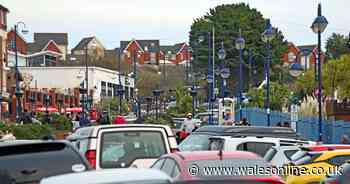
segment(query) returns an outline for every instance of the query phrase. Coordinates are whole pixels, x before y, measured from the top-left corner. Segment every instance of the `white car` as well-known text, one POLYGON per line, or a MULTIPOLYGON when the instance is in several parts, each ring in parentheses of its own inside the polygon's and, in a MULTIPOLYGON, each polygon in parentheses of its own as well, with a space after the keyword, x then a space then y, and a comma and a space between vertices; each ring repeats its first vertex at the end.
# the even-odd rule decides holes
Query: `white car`
POLYGON ((164 173, 160 171, 153 169, 133 169, 113 169, 97 171, 82 172, 49 177, 41 180, 40 184, 74 184, 72 183, 81 184, 140 184, 170 184, 172 181, 172 179, 164 173))
POLYGON ((176 139, 172 131, 168 126, 162 125, 129 124, 128 124, 123 125, 105 125, 81 128, 67 138, 70 142, 71 141, 86 158, 94 168, 98 169, 125 168, 130 167, 147 168, 153 164, 161 155, 170 153, 178 150, 176 139))
POLYGON ((298 151, 301 149, 300 146, 284 146, 276 147, 278 146, 274 146, 270 148, 266 154, 265 153, 264 159, 272 164, 273 166, 280 167, 284 166, 284 165, 289 163, 291 161, 291 157, 298 151))
POLYGON ((224 151, 247 151, 255 153, 261 156, 262 157, 264 157, 267 152, 271 147, 276 146, 274 147, 287 146, 288 146, 308 144, 311 142, 305 141, 292 139, 280 138, 271 137, 253 136, 232 137, 230 136, 214 136, 209 138, 209 150, 218 150, 222 149, 224 151))

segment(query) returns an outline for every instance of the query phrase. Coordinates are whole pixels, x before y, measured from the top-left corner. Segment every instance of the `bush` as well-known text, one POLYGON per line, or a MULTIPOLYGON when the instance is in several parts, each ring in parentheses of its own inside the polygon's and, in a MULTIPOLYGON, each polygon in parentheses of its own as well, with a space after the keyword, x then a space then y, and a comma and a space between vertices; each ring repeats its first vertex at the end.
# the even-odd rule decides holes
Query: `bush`
POLYGON ((13 133, 16 138, 19 139, 41 139, 45 136, 50 135, 52 135, 54 131, 53 130, 49 125, 45 124, 42 125, 38 124, 27 124, 21 125, 13 123, 9 124, 6 124, 0 123, 0 130, 4 132, 8 131, 13 133))
POLYGON ((149 116, 144 118, 144 122, 142 123, 147 124, 154 124, 167 125, 172 128, 173 128, 173 125, 171 117, 169 115, 163 114, 164 115, 159 115, 158 121, 155 116, 149 116))
POLYGON ((54 114, 50 117, 52 117, 52 121, 50 125, 56 130, 60 131, 71 130, 72 130, 72 124, 71 122, 66 116, 57 114, 54 114))

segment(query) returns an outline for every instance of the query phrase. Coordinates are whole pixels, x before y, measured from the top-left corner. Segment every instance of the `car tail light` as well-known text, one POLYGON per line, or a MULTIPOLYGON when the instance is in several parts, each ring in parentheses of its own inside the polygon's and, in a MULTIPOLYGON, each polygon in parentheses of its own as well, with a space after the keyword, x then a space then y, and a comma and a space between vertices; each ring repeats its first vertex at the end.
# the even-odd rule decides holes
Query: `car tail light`
POLYGON ((87 159, 91 166, 95 169, 96 167, 96 150, 88 150, 85 154, 86 159, 87 159))
POLYGON ((177 148, 172 148, 170 149, 171 153, 179 152, 178 151, 180 150, 177 148))

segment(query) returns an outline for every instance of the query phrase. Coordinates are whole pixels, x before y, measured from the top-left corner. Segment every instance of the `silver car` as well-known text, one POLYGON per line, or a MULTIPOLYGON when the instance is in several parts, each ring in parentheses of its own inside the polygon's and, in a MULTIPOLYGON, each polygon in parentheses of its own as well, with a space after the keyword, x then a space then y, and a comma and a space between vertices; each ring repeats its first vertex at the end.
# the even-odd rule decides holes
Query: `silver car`
POLYGON ((164 173, 160 171, 152 169, 140 169, 130 168, 128 169, 111 169, 105 170, 76 173, 62 175, 45 178, 41 180, 40 184, 70 184, 74 183, 89 184, 149 184, 170 184, 172 181, 172 179, 164 173))

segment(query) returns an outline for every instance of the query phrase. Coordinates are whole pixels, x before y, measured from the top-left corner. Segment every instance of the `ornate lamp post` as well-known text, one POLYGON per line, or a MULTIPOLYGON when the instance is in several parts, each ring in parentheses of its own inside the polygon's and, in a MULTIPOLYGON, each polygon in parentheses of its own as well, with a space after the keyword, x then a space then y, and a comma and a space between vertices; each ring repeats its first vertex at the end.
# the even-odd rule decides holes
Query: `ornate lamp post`
POLYGON ((224 68, 224 64, 226 56, 226 52, 224 48, 224 44, 225 43, 221 42, 221 47, 219 51, 218 50, 218 55, 220 62, 221 60, 220 67, 220 73, 222 80, 221 87, 221 91, 222 101, 224 105, 225 92, 226 86, 226 80, 229 76, 230 75, 229 70, 228 68, 224 68))
POLYGON ((24 22, 17 22, 17 23, 14 27, 15 34, 14 37, 14 46, 13 44, 15 51, 15 72, 16 86, 15 90, 16 102, 16 120, 19 121, 22 112, 21 108, 21 104, 20 100, 23 94, 23 93, 20 88, 19 82, 19 78, 18 61, 18 57, 17 40, 18 28, 21 24, 23 26, 22 33, 24 34, 28 33, 28 30, 26 30, 26 26, 24 22))
POLYGON ((266 60, 266 69, 265 73, 266 87, 266 103, 267 121, 267 126, 269 126, 271 125, 270 118, 270 70, 270 63, 272 58, 271 47, 271 42, 274 38, 275 36, 275 32, 270 22, 270 18, 269 20, 268 18, 266 28, 262 35, 262 39, 266 44, 267 49, 268 53, 268 56, 266 60))
POLYGON ((318 115, 319 137, 319 141, 322 141, 322 81, 321 62, 321 51, 322 53, 321 46, 321 35, 327 27, 328 23, 327 19, 323 16, 322 15, 321 8, 321 4, 319 4, 318 7, 318 16, 317 16, 312 24, 311 28, 315 34, 316 33, 318 36, 318 56, 317 60, 318 76, 317 74, 318 82, 318 95, 317 93, 318 99, 318 115))
POLYGON ((242 95, 243 73, 243 50, 245 46, 245 41, 241 34, 241 30, 239 30, 239 37, 235 42, 236 49, 239 50, 240 63, 239 68, 239 110, 240 118, 238 119, 242 120, 242 95))

